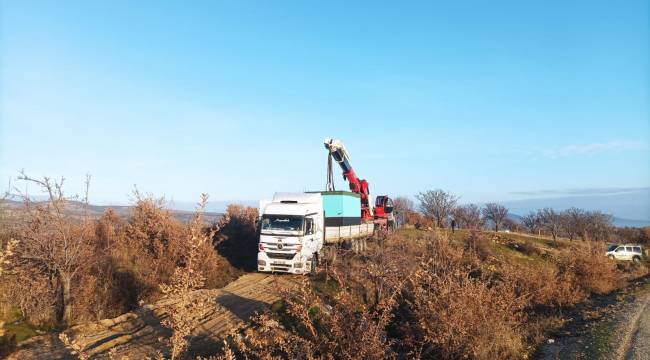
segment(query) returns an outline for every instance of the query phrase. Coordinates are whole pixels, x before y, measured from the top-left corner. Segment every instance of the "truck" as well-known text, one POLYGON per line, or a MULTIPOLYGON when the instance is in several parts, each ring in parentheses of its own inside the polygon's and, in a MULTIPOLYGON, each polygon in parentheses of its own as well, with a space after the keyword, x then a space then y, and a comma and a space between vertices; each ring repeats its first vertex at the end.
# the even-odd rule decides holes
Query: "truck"
MULTIPOLYGON (((271 201, 260 201, 260 234, 257 269, 262 272, 282 272, 300 274, 314 272, 326 245, 339 244, 357 250, 364 250, 367 239, 377 232, 388 233, 395 225, 392 199, 385 195, 377 196, 373 207, 370 203, 371 199, 368 180, 359 178, 350 163, 348 152, 340 139, 325 139, 324 145, 328 152, 328 167, 326 191, 299 193, 276 193, 271 201), (342 171, 343 179, 348 181, 350 191, 335 191, 333 176, 333 162, 338 163, 342 171)), ((335 251, 335 247, 328 247, 330 251, 335 251)))
POLYGON ((260 201, 260 235, 257 264, 258 272, 280 272, 296 274, 306 274, 314 271, 323 255, 324 248, 329 245, 343 245, 360 249, 365 247, 365 240, 373 235, 375 228, 374 222, 361 221, 361 200, 359 194, 343 191, 325 191, 321 192, 295 193, 276 193, 270 201, 260 201))

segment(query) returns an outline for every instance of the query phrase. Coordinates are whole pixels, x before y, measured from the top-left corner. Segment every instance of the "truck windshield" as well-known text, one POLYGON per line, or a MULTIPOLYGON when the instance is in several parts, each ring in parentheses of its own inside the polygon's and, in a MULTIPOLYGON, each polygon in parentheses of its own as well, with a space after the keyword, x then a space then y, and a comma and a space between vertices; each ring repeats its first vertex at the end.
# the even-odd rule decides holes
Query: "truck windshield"
POLYGON ((262 222, 262 231, 272 231, 276 230, 285 231, 302 231, 303 225, 304 217, 299 216, 281 215, 264 215, 262 222))

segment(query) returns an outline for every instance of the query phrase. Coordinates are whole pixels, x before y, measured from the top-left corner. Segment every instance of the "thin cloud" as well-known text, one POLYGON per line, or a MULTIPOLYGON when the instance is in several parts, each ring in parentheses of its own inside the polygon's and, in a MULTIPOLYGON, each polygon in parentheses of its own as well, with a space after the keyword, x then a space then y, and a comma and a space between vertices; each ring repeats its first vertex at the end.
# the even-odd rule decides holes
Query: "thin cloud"
POLYGON ((623 151, 626 150, 640 150, 648 148, 646 143, 635 141, 624 141, 617 140, 603 143, 577 144, 572 144, 556 149, 545 151, 544 153, 547 157, 554 158, 559 158, 572 156, 589 155, 594 155, 603 153, 623 151))
POLYGON ((650 191, 650 187, 611 187, 607 188, 584 188, 562 189, 547 189, 543 190, 521 191, 509 192, 513 195, 528 196, 580 196, 603 195, 610 195, 632 193, 644 191, 650 191))

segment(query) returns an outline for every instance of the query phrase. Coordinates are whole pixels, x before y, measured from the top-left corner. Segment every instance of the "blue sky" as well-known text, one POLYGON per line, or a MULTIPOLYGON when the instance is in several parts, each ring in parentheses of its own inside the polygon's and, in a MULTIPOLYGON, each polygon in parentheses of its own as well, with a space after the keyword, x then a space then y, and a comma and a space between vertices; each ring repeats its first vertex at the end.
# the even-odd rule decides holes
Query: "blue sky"
POLYGON ((527 2, 517 1, 407 2, 380 5, 376 2, 173 2, 0 2, 0 177, 7 180, 24 168, 30 175, 66 176, 70 193, 81 191, 84 173, 92 174, 91 198, 98 202, 126 202, 135 183, 140 190, 180 201, 194 201, 204 191, 216 200, 259 199, 275 192, 323 189, 326 178, 326 154, 321 141, 327 137, 341 138, 348 146, 353 166, 376 194, 411 195, 425 189, 442 188, 462 196, 462 202, 507 201, 553 195, 650 187, 650 139, 649 10, 647 1, 561 1, 527 2))

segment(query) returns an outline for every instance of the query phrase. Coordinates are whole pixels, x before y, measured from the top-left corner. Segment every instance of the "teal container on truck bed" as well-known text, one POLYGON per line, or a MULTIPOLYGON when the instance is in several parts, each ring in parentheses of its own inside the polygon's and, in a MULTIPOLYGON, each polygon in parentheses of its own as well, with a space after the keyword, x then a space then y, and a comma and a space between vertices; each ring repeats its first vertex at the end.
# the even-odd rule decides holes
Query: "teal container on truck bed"
POLYGON ((358 225, 361 223, 361 212, 360 195, 355 193, 344 191, 323 191, 325 192, 320 192, 322 196, 325 215, 325 227, 339 226, 358 225))

